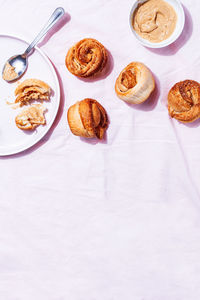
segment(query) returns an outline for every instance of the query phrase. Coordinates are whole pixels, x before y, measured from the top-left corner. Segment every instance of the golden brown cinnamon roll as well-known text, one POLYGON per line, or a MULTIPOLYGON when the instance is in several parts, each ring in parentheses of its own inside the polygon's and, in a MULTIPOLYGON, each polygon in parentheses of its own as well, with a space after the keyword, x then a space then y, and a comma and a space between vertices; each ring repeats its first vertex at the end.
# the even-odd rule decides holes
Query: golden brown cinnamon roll
POLYGON ((123 100, 127 102, 135 104, 139 104, 145 101, 150 95, 154 89, 155 87, 155 81, 153 76, 150 70, 143 64, 139 62, 132 62, 126 67, 122 70, 119 76, 116 81, 115 86, 115 90, 118 97, 123 100))
POLYGON ((200 85, 198 82, 191 80, 184 80, 186 81, 179 82, 174 85, 169 92, 168 97, 168 110, 171 117, 176 119, 182 122, 192 122, 199 118, 200 118, 200 85))
POLYGON ((93 76, 97 74, 102 71, 102 70, 106 64, 107 60, 107 52, 105 48, 101 43, 94 39, 90 38, 87 38, 80 41, 70 48, 67 54, 65 62, 68 69, 71 73, 79 77, 88 77, 93 76))
POLYGON ((106 130, 108 126, 108 119, 107 114, 104 108, 97 101, 92 99, 87 98, 83 100, 76 103, 69 108, 67 116, 69 125, 72 133, 75 135, 84 137, 89 138, 93 138, 95 137, 99 139, 102 139, 106 130))

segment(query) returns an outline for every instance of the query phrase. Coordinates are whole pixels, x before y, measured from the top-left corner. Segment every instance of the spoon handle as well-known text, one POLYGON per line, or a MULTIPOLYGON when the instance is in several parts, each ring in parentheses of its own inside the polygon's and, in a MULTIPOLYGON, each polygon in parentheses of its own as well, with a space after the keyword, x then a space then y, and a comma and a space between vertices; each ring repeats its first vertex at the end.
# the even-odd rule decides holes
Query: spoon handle
POLYGON ((25 51, 24 54, 25 56, 28 55, 35 46, 41 39, 55 24, 64 14, 65 12, 63 8, 62 7, 58 7, 53 13, 48 21, 44 27, 25 51))

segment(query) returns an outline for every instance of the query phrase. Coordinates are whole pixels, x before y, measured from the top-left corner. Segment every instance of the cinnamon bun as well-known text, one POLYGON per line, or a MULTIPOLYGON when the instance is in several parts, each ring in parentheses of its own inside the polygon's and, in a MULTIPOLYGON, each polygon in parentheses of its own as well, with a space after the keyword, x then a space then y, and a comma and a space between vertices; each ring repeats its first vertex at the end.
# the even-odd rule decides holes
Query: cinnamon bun
POLYGON ((69 49, 65 60, 66 66, 70 72, 76 76, 81 77, 88 77, 96 75, 102 71, 106 64, 107 60, 107 52, 105 48, 101 43, 94 39, 90 38, 85 38, 77 43, 69 49))
POLYGON ((130 103, 135 104, 139 104, 145 101, 150 95, 154 89, 155 87, 155 81, 153 76, 151 72, 143 63, 137 62, 132 62, 122 70, 116 81, 115 86, 115 90, 118 97, 123 100, 130 103))
POLYGON ((106 111, 100 103, 93 99, 91 99, 87 98, 83 100, 76 103, 69 108, 68 112, 67 117, 71 132, 75 135, 84 137, 89 138, 95 138, 102 139, 106 130, 108 126, 108 119, 106 111))
POLYGON ((171 117, 183 122, 187 123, 188 122, 192 122, 199 118, 200 118, 200 85, 198 82, 191 80, 186 80, 177 83, 173 86, 169 92, 168 97, 168 110, 171 117))

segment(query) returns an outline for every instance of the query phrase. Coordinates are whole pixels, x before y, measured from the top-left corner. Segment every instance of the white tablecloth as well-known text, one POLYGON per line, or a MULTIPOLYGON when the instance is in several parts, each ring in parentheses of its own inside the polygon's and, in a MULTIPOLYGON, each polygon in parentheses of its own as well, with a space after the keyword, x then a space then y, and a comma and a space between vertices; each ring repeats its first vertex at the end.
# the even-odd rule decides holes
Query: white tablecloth
POLYGON ((47 54, 54 64, 59 75, 62 96, 60 110, 53 127, 40 143, 24 153, 0 159, 1 182, 0 187, 0 300, 7 300, 175 300, 200 300, 200 294, 200 159, 200 121, 190 125, 181 124, 169 118, 166 106, 167 93, 175 82, 186 79, 200 80, 200 46, 199 39, 200 19, 199 15, 200 4, 199 0, 183 0, 186 14, 186 24, 184 32, 177 42, 166 48, 158 50, 150 50, 138 44, 129 27, 129 13, 134 0, 65 0, 56 1, 52 0, 0 0, 0 23, 1 33, 14 35, 31 41, 42 27, 56 6, 63 6, 67 13, 62 21, 40 44, 41 49, 47 54), (65 65, 65 56, 70 46, 84 37, 93 37, 100 41, 112 54, 110 75, 93 82, 88 82, 78 79, 67 71, 65 65), (110 122, 106 140, 102 142, 88 141, 72 135, 67 124, 67 110, 69 106, 87 97, 97 99, 105 108, 109 114, 110 122), (150 101, 138 106, 130 106, 119 100, 114 91, 115 80, 121 70, 132 61, 140 61, 146 64, 156 76, 157 89, 150 101))

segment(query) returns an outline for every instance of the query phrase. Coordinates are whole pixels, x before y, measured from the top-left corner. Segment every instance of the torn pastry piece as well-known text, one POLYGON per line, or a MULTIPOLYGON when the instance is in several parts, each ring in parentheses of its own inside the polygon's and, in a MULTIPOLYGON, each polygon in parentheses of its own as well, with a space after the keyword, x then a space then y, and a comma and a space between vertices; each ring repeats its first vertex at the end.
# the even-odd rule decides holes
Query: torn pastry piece
POLYGON ((197 82, 193 80, 186 80, 177 83, 173 86, 169 92, 168 97, 168 110, 171 117, 185 123, 192 122, 199 118, 200 118, 200 84, 197 82))
POLYGON ((69 49, 65 60, 66 66, 70 72, 76 76, 81 77, 90 77, 98 74, 102 71, 105 66, 107 62, 107 58, 108 56, 107 51, 103 45, 101 43, 94 39, 90 38, 85 38, 77 43, 69 49))
POLYGON ((35 100, 44 100, 48 101, 50 98, 51 90, 50 86, 46 83, 40 80, 36 79, 27 79, 20 84, 19 84, 15 91, 15 97, 16 95, 15 103, 20 103, 20 107, 21 106, 28 104, 30 101, 35 100))
POLYGON ((123 100, 129 103, 134 104, 139 104, 143 102, 148 99, 148 98, 153 91, 155 87, 155 81, 153 76, 151 72, 143 63, 137 62, 132 62, 122 70, 117 79, 115 85, 115 90, 118 97, 123 100))
POLYGON ((95 138, 102 139, 106 130, 108 126, 108 119, 107 114, 105 110, 101 104, 95 100, 93 99, 87 98, 83 100, 76 103, 69 108, 67 117, 68 121, 71 131, 74 135, 80 136, 88 138, 95 138))
POLYGON ((15 120, 17 127, 23 130, 32 130, 36 128, 37 126, 46 124, 46 119, 45 121, 44 113, 46 109, 42 104, 34 104, 24 109, 16 116, 15 120))

